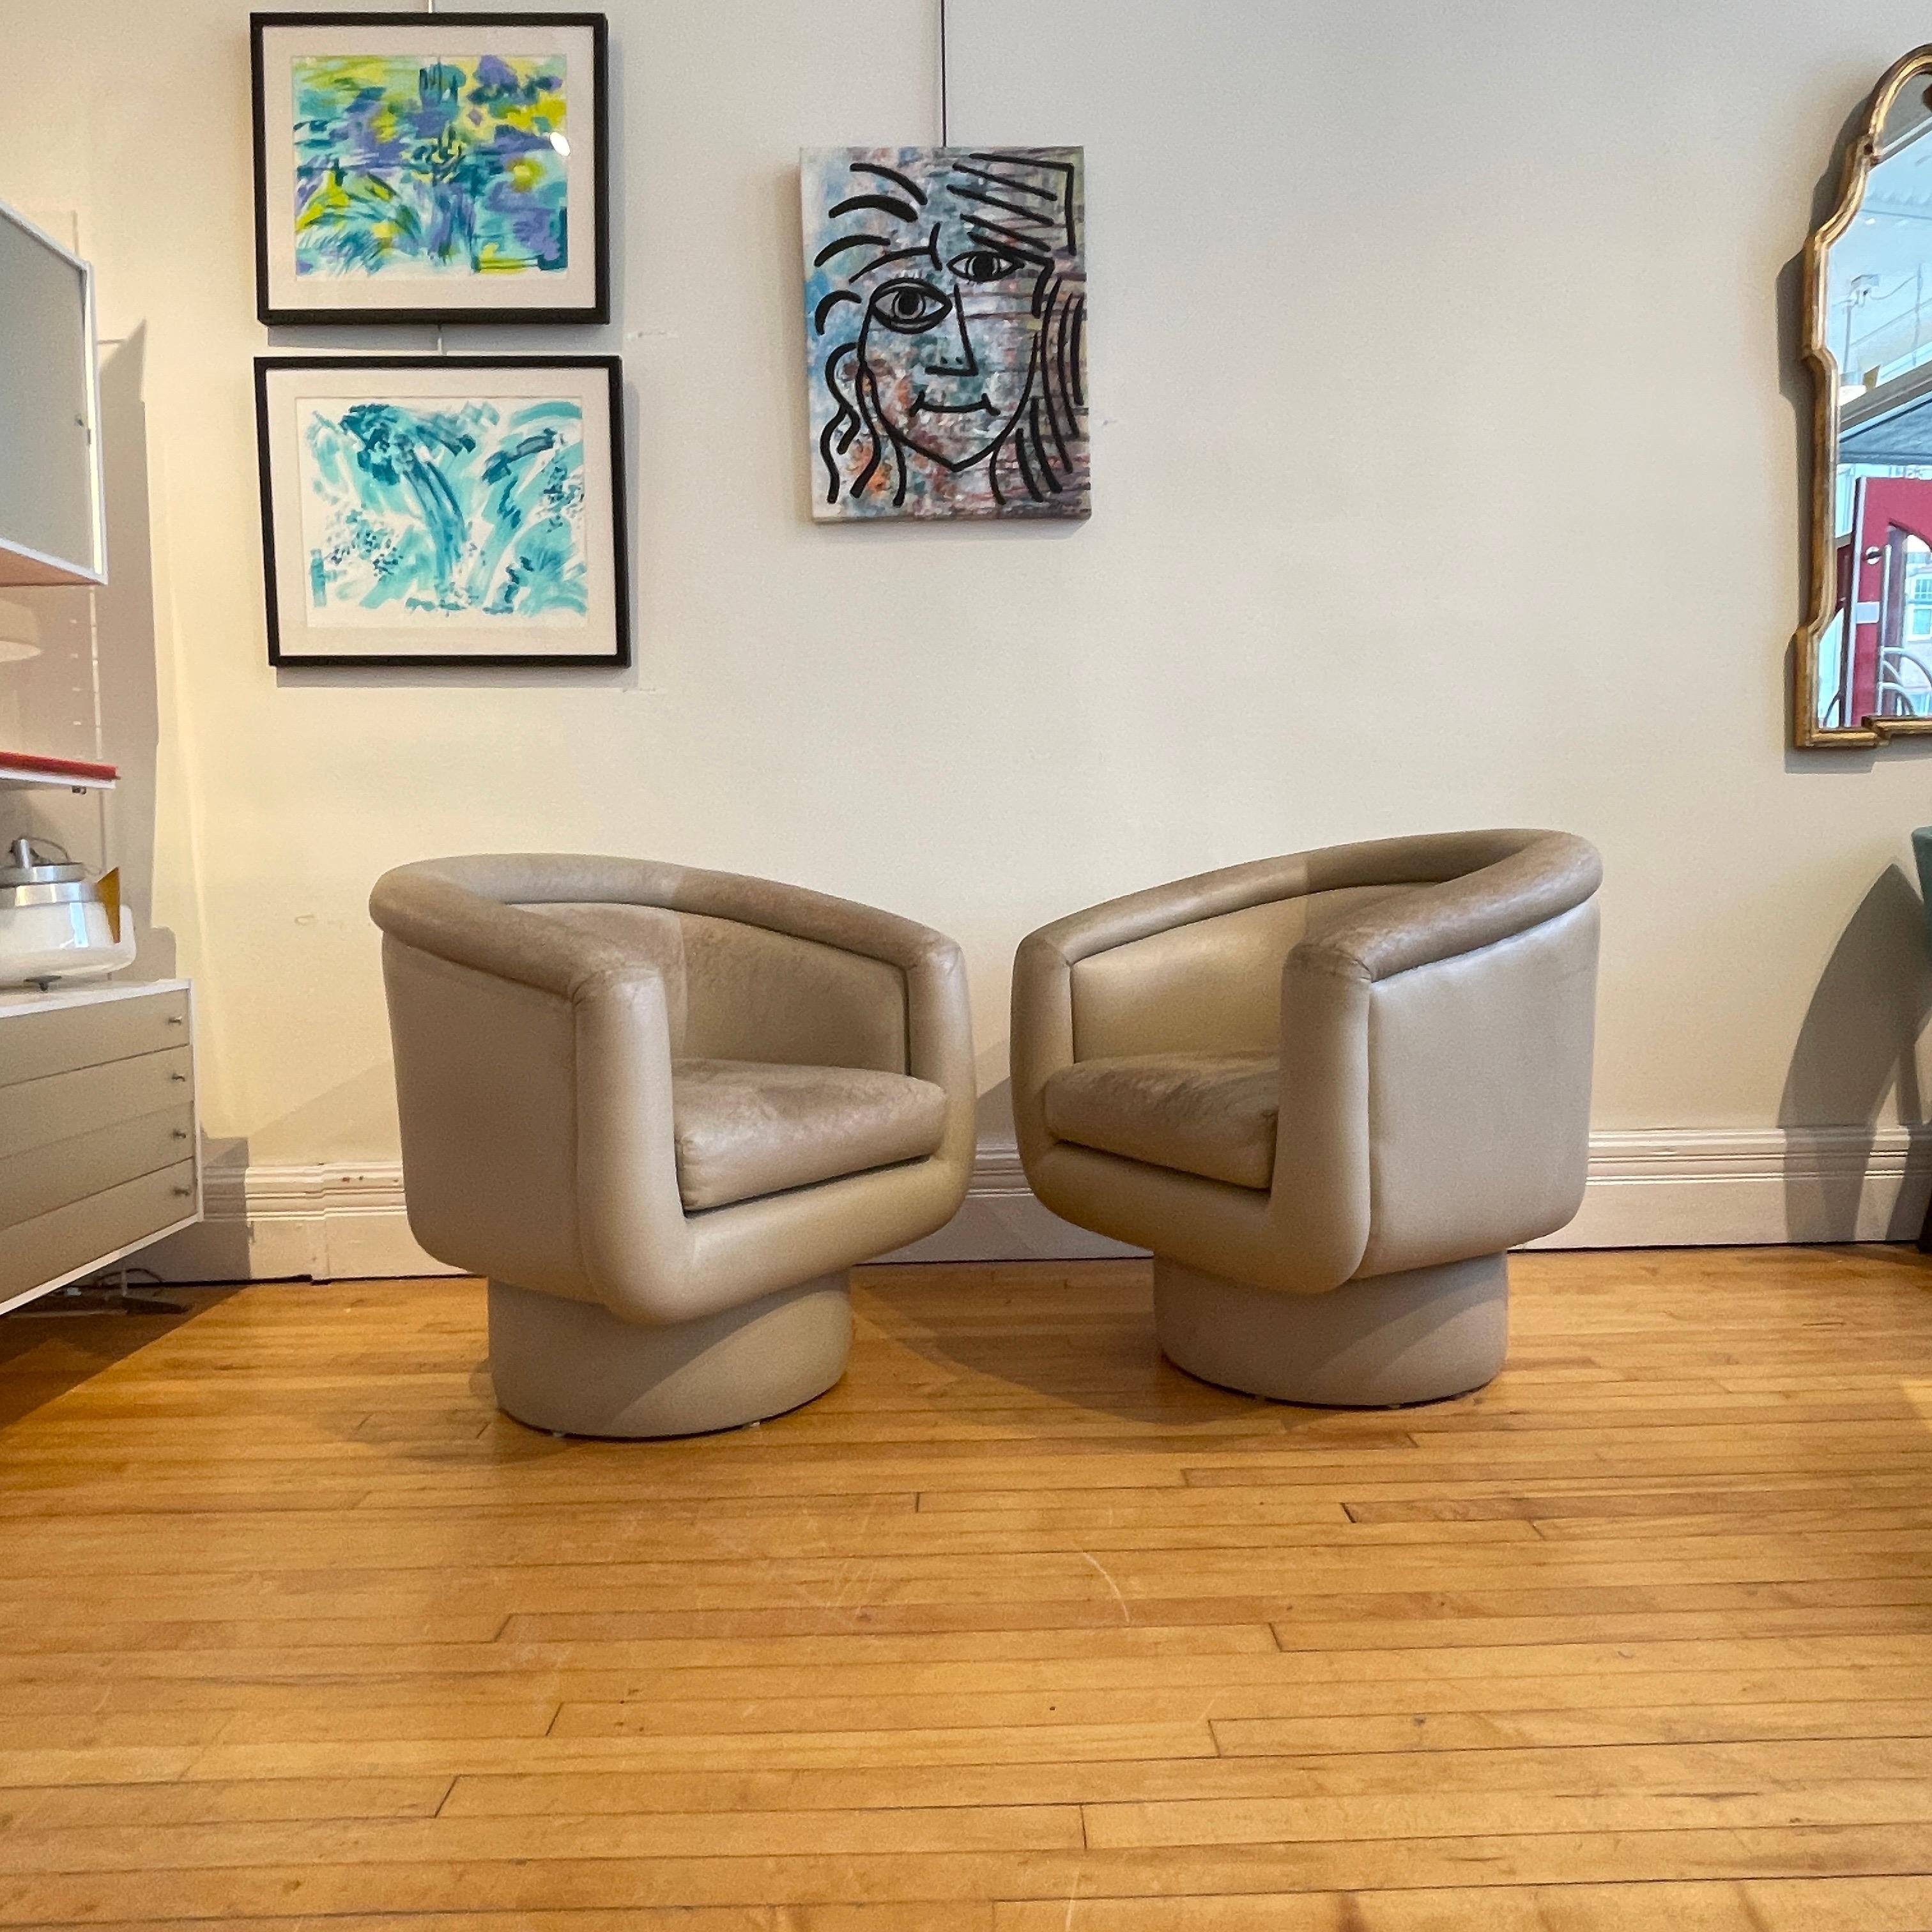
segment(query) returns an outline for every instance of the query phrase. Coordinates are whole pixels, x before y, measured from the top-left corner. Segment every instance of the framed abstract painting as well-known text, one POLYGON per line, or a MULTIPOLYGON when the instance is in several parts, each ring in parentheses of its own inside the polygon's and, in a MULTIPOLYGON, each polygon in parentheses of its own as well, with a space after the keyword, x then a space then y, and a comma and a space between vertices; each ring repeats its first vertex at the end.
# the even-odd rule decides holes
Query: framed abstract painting
POLYGON ((629 662, 620 364, 614 356, 257 358, 255 373, 269 660, 278 665, 624 665, 629 662))
POLYGON ((607 26, 601 14, 256 14, 251 16, 258 314, 264 323, 489 320, 602 322, 608 319, 607 26))
POLYGON ((1078 148, 895 148, 812 149, 801 155, 806 347, 814 515, 820 521, 886 518, 1085 518, 1089 513, 1083 151, 1078 148))

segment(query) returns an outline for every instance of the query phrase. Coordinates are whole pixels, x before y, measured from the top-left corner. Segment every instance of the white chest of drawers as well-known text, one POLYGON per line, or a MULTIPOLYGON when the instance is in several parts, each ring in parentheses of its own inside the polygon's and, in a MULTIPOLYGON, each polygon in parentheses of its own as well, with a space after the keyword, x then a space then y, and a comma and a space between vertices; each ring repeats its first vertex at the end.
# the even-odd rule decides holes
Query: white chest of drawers
POLYGON ((0 994, 0 1312, 109 1264, 164 1235, 192 1225, 201 1215, 201 1178, 196 1114, 193 1000, 189 982, 179 981, 0 994))

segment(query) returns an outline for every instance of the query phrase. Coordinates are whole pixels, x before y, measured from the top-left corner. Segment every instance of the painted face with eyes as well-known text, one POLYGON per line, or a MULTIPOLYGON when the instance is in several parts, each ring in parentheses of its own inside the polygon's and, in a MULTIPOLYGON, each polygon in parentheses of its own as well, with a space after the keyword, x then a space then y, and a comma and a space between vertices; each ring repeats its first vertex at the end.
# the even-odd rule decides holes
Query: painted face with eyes
POLYGON ((1029 394, 1038 332, 1034 302, 1043 271, 984 240, 956 231, 950 251, 942 243, 947 222, 915 259, 884 262, 864 280, 872 284, 859 346, 865 373, 880 414, 902 443, 954 470, 982 459, 1011 428, 1029 394))
POLYGON ((808 362, 817 476, 814 516, 1085 515, 1089 505, 1084 351, 1085 305, 1081 154, 1078 148, 894 148, 814 149, 801 156, 808 362))

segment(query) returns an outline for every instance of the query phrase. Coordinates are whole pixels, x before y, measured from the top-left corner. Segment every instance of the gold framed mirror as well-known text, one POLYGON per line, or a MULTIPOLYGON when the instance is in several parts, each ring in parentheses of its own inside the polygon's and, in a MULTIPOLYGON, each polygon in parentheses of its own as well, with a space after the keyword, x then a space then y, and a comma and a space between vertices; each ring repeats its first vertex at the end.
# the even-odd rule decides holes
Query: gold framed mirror
POLYGON ((1792 723, 1796 746, 1873 746, 1898 736, 1932 734, 1932 46, 1922 46, 1896 63, 1880 80, 1845 156, 1836 206, 1806 244, 1803 351, 1815 385, 1807 616, 1795 640, 1792 723))

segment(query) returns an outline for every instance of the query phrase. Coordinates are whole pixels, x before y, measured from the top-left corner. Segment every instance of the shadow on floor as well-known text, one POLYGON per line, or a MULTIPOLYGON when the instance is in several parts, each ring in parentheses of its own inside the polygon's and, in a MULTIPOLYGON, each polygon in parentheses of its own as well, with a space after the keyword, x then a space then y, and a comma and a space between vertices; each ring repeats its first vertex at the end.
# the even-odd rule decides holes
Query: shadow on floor
POLYGON ((14 1423, 202 1315, 238 1290, 236 1287, 182 1288, 171 1286, 159 1292, 182 1312, 174 1313, 103 1309, 91 1298, 84 1312, 74 1312, 56 1294, 0 1317, 0 1428, 14 1423))
MULTIPOLYGON (((943 1274, 930 1268, 872 1267, 854 1273, 854 1312, 938 1368, 962 1378, 992 1378, 1035 1396, 1166 1434, 1300 1431, 1358 1412, 1295 1408, 1200 1382, 1168 1363, 1155 1342, 1149 1263, 1132 1261, 962 1265, 943 1274)), ((986 1406, 984 1382, 958 1391, 962 1406, 986 1406)), ((930 1406, 945 1411, 951 1392, 942 1384, 930 1391, 930 1406)))

